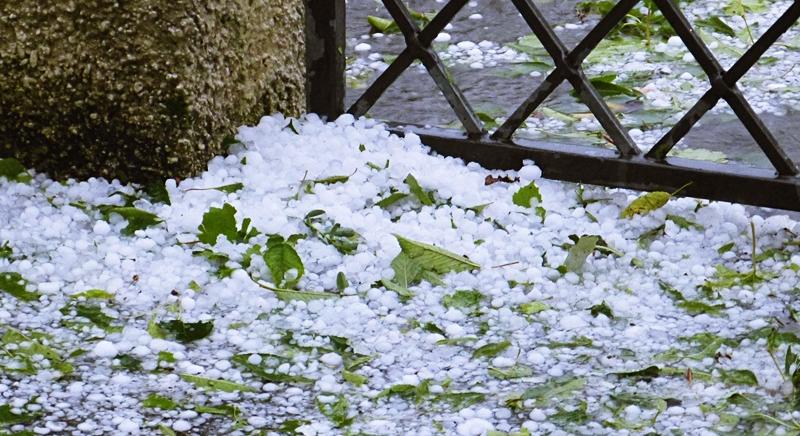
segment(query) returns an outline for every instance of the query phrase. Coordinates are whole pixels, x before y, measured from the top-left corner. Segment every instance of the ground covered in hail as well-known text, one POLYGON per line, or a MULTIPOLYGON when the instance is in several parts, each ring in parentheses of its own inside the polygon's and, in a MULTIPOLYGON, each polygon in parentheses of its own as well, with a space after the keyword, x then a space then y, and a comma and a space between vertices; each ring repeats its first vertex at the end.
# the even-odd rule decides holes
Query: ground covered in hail
POLYGON ((344 117, 335 123, 267 117, 258 126, 241 128, 228 156, 213 159, 201 177, 139 189, 99 180, 61 182, 30 173, 9 158, 0 165, 0 258, 0 434, 457 434, 464 435, 797 433, 800 429, 800 340, 796 315, 800 258, 794 221, 784 216, 748 216, 743 206, 674 197, 668 193, 643 194, 543 180, 532 162, 519 171, 498 172, 431 155, 415 135, 400 139, 373 122, 344 117))

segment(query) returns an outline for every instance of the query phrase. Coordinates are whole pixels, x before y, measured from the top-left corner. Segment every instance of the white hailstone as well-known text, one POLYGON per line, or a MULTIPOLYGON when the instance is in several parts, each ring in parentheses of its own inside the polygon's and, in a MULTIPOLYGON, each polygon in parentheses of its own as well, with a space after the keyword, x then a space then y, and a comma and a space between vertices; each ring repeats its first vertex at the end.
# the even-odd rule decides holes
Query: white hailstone
POLYGON ((434 40, 436 42, 442 43, 446 43, 450 41, 451 39, 451 35, 445 32, 440 32, 434 40))
POLYGON ((529 417, 532 421, 536 421, 539 422, 544 421, 547 419, 547 415, 540 409, 534 409, 530 412, 529 417))
POLYGON ((92 349, 93 354, 101 358, 112 358, 118 354, 118 350, 116 346, 110 341, 103 340, 94 345, 93 350, 92 349))
POLYGON ((540 179, 542 175, 541 169, 535 165, 531 164, 527 164, 521 168, 518 172, 521 181, 526 182, 534 181, 540 179))
POLYGON ((330 367, 335 368, 341 365, 343 361, 342 357, 339 354, 332 352, 321 355, 319 360, 324 364, 330 367))
POLYGON ((678 36, 673 36, 668 39, 667 44, 671 47, 683 47, 684 45, 682 39, 678 36))
POLYGON ((528 362, 534 365, 538 365, 544 363, 546 359, 545 358, 542 354, 537 351, 533 350, 533 351, 528 352, 526 356, 528 362))
POLYGON ((585 319, 578 315, 567 315, 562 318, 559 322, 560 327, 565 330, 572 330, 582 328, 587 326, 588 324, 585 319))
POLYGON ((479 418, 470 418, 457 426, 457 431, 460 436, 480 436, 485 434, 494 429, 494 426, 487 420, 479 418))
POLYGON ((512 359, 500 356, 499 357, 495 357, 492 361, 492 365, 499 368, 505 368, 512 367, 516 363, 514 359, 512 359))
POLYGON ((93 229, 94 233, 95 233, 99 235, 104 235, 108 234, 110 230, 110 226, 109 225, 106 221, 100 220, 94 223, 93 229))
POLYGON ((189 431, 192 427, 191 423, 185 420, 180 419, 180 420, 175 421, 172 426, 172 429, 176 431, 183 432, 189 431))
POLYGON ((462 41, 456 44, 456 46, 460 49, 464 51, 467 51, 472 49, 476 47, 476 43, 469 41, 462 41))
POLYGON ((139 425, 135 422, 129 419, 124 419, 118 424, 117 429, 123 434, 140 434, 140 429, 139 425))
POLYGON ((370 50, 372 48, 370 44, 364 43, 359 43, 354 47, 354 51, 359 52, 366 52, 370 50))

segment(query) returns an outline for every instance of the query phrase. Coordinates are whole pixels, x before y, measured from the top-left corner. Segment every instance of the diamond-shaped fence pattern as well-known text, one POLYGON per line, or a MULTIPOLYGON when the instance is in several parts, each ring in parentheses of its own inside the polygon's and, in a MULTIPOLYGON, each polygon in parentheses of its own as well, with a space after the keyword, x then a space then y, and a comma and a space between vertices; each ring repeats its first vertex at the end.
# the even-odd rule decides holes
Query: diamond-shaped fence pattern
MULTIPOLYGON (((800 17, 800 1, 794 2, 727 72, 696 33, 674 0, 653 0, 709 79, 710 88, 701 98, 646 154, 642 153, 582 70, 582 62, 641 0, 620 0, 571 51, 563 44, 532 0, 510 0, 553 60, 556 67, 515 111, 490 135, 432 47, 433 40, 466 4, 469 0, 449 0, 423 30, 419 28, 402 0, 381 0, 402 33, 406 47, 346 112, 356 116, 365 115, 381 96, 416 59, 422 63, 461 122, 464 131, 406 126, 395 128, 398 134, 412 130, 437 152, 478 162, 490 168, 512 169, 520 167, 524 159, 534 159, 548 178, 645 190, 673 190, 690 182, 686 195, 789 209, 800 210, 800 181, 797 168, 750 105, 736 84, 800 17), (734 164, 719 164, 666 157, 671 149, 688 134, 697 121, 722 99, 726 101, 772 164, 774 171, 750 168, 734 164), (603 128, 616 150, 600 150, 566 144, 551 144, 512 138, 524 122, 565 80, 569 83, 603 128)), ((310 53, 318 53, 315 58, 309 57, 308 110, 332 117, 343 113, 345 8, 344 0, 307 0, 309 21, 307 43, 310 53)))

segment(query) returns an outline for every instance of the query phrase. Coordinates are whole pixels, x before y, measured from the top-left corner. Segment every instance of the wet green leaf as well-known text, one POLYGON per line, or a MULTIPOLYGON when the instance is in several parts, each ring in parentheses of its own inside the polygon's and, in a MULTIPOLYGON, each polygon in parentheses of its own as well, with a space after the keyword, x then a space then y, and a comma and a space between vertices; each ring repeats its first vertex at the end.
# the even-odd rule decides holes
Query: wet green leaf
POLYGON ((26 183, 32 180, 32 178, 25 167, 15 158, 2 158, 0 161, 0 177, 4 177, 9 181, 13 182, 26 183))
POLYGON ((179 404, 171 399, 167 397, 152 393, 146 398, 142 402, 142 406, 146 408, 157 408, 163 410, 173 410, 178 408, 179 404))
POLYGON ((598 317, 601 313, 611 319, 613 319, 614 315, 612 310, 605 301, 604 301, 599 304, 595 305, 590 308, 590 312, 593 317, 598 317))
POLYGON ((659 191, 654 192, 645 193, 629 204, 621 213, 621 218, 631 218, 637 215, 643 215, 658 209, 666 205, 670 198, 672 197, 670 193, 659 191))
POLYGON ((416 178, 412 174, 408 174, 404 182, 408 185, 411 192, 423 205, 430 206, 434 204, 429 193, 424 190, 419 184, 416 178))
POLYGON ((739 369, 725 370, 720 368, 719 371, 722 381, 728 384, 741 385, 754 386, 758 386, 758 379, 752 371, 739 369))
POLYGON ((263 258, 271 273, 273 282, 276 286, 284 288, 290 288, 295 286, 303 275, 305 271, 303 263, 296 251, 289 243, 279 243, 268 247, 267 251, 263 254, 263 258), (292 277, 287 279, 287 273, 292 269, 297 273, 292 277))
POLYGON ((187 382, 191 383, 197 387, 214 391, 233 392, 256 392, 256 389, 249 386, 236 383, 225 380, 217 379, 213 379, 187 374, 180 374, 180 378, 187 382))
POLYGON ((598 236, 583 236, 569 249, 567 257, 560 269, 561 273, 570 272, 580 272, 585 264, 588 257, 591 253, 595 251, 597 244, 600 239, 598 236))
POLYGON ((506 350, 511 346, 510 342, 506 340, 500 342, 494 343, 489 343, 482 346, 474 350, 472 354, 472 358, 489 358, 494 357, 500 354, 506 350))
POLYGON ((190 323, 179 320, 157 322, 158 329, 165 338, 171 338, 179 341, 183 343, 187 343, 199 340, 208 337, 214 329, 214 321, 202 321, 190 323))
POLYGON ((457 308, 461 309, 466 308, 473 308, 479 306, 486 297, 480 292, 476 290, 457 290, 454 294, 446 295, 442 298, 442 305, 446 308, 457 308))
POLYGON ((113 214, 119 215, 128 222, 127 226, 120 231, 124 235, 133 235, 136 230, 141 230, 151 226, 155 226, 163 221, 155 214, 133 207, 105 206, 97 207, 107 220, 113 214))
POLYGON ((13 272, 0 273, 0 290, 20 300, 32 302, 33 301, 38 301, 40 294, 35 292, 31 292, 26 290, 28 282, 19 273, 13 272))
POLYGON ((340 395, 334 403, 324 403, 317 399, 317 406, 321 413, 329 419, 333 423, 335 427, 340 428, 351 425, 355 418, 349 416, 349 404, 345 396, 340 395))
POLYGON ((492 377, 504 380, 508 380, 533 376, 533 368, 529 367, 529 366, 517 363, 513 366, 508 368, 498 368, 490 367, 488 370, 488 374, 492 377))
POLYGON ((202 222, 198 229, 200 232, 197 237, 201 242, 212 245, 216 244, 217 239, 219 235, 225 236, 230 242, 238 242, 238 235, 235 216, 236 210, 232 205, 225 203, 222 208, 211 207, 208 212, 204 214, 202 222))

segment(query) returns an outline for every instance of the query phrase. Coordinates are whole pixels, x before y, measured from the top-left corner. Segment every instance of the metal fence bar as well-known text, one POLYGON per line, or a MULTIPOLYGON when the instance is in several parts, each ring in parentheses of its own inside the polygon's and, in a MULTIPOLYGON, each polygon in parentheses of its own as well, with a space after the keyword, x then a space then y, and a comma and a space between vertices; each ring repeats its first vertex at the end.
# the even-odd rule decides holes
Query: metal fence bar
MULTIPOLYGON (((739 81, 758 61, 774 43, 800 19, 800 3, 794 2, 779 18, 734 64, 722 77, 726 84, 733 85, 739 81)), ((662 160, 684 135, 685 136, 701 117, 717 104, 721 97, 712 87, 701 98, 673 127, 668 133, 664 135, 648 153, 647 156, 662 160)))
MULTIPOLYGON (((509 141, 522 124, 556 89, 566 78, 566 71, 558 65, 544 80, 537 88, 492 135, 493 140, 509 141)), ((575 66, 580 65, 590 53, 627 14, 640 0, 620 0, 612 9, 582 40, 567 57, 567 63, 575 66)))
POLYGON ((306 0, 305 6, 306 22, 306 110, 310 113, 315 113, 333 120, 344 112, 345 84, 345 64, 346 4, 345 0, 306 0))
MULTIPOLYGON (((782 149, 775 138, 752 108, 735 83, 727 83, 724 77, 726 73, 709 49, 694 31, 690 23, 673 0, 653 0, 664 16, 690 51, 707 75, 715 94, 726 100, 734 112, 773 165, 780 175, 798 175, 798 169, 782 149)), ((673 136, 671 140, 678 141, 682 138, 673 136)))
POLYGON ((687 183, 692 182, 680 195, 684 196, 742 203, 783 209, 800 210, 800 187, 796 178, 775 178, 772 170, 759 169, 737 164, 722 164, 671 157, 662 162, 653 161, 640 155, 621 159, 614 150, 520 139, 511 144, 494 141, 489 138, 466 138, 462 133, 448 129, 393 125, 392 131, 400 136, 410 131, 420 136, 422 142, 439 154, 461 158, 468 162, 476 162, 489 169, 520 169, 524 160, 533 160, 543 170, 543 176, 549 179, 647 191, 660 190, 673 192, 687 183))
POLYGON ((622 156, 629 156, 640 154, 639 150, 619 121, 583 72, 579 65, 570 64, 567 60, 569 52, 549 25, 532 0, 511 0, 520 12, 528 25, 543 45, 557 66, 563 70, 565 76, 577 93, 579 97, 589 108, 619 151, 622 156))
MULTIPOLYGON (((619 0, 612 8, 572 51, 568 51, 531 0, 511 0, 554 61, 556 68, 492 136, 487 137, 480 121, 459 89, 451 80, 443 63, 431 46, 434 39, 463 7, 468 0, 449 0, 426 27, 420 30, 402 0, 382 0, 405 37, 406 46, 397 59, 374 81, 348 111, 355 115, 362 116, 415 60, 421 60, 467 131, 390 124, 391 131, 401 135, 411 130, 436 152, 479 163, 492 169, 517 169, 527 159, 532 159, 542 168, 544 176, 553 179, 643 190, 674 190, 692 181, 682 195, 788 209, 800 210, 800 180, 795 167, 741 93, 736 84, 800 17, 800 0, 796 0, 733 66, 726 72, 694 30, 674 0, 653 0, 710 79, 711 88, 649 153, 643 156, 582 70, 581 65, 590 52, 618 25, 624 21, 627 14, 641 0, 619 0), (667 152, 721 99, 725 99, 765 153, 778 172, 733 164, 721 164, 667 157, 667 152), (511 138, 522 123, 565 80, 569 82, 609 135, 618 151, 605 149, 511 138)), ((309 109, 326 114, 340 114, 344 92, 344 0, 307 0, 309 15, 309 88, 321 91, 309 97, 309 109)))

